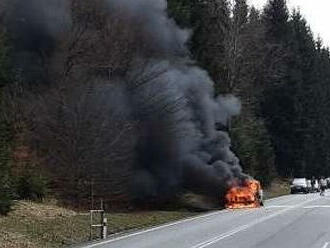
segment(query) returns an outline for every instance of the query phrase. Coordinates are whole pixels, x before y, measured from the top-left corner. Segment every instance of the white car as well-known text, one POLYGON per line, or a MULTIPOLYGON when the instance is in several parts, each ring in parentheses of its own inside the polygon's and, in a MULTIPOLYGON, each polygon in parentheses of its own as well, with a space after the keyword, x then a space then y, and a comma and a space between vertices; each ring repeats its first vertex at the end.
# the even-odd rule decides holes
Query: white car
POLYGON ((300 193, 305 193, 305 194, 309 193, 308 185, 307 182, 306 178, 295 178, 291 184, 290 187, 291 194, 300 193))

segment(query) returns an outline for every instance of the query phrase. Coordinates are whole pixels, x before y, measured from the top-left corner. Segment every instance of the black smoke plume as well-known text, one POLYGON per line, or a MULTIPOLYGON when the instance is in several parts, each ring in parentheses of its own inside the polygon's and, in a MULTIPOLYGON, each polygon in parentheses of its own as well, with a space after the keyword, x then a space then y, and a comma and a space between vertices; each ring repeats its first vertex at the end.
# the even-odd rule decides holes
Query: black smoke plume
MULTIPOLYGON (((108 104, 121 102, 121 105, 111 107, 125 109, 125 119, 139 123, 134 150, 136 159, 131 180, 131 190, 135 199, 143 200, 148 198, 171 197, 181 190, 185 189, 198 193, 220 197, 232 182, 245 177, 239 164, 239 160, 231 150, 231 142, 228 133, 218 127, 227 125, 232 116, 239 114, 241 104, 234 96, 223 96, 215 97, 214 84, 207 72, 198 67, 190 58, 186 44, 189 39, 191 31, 179 28, 174 21, 167 16, 167 2, 163 0, 103 0, 105 11, 110 15, 121 14, 123 19, 137 26, 141 43, 145 44, 142 49, 135 52, 128 70, 124 75, 116 75, 116 83, 111 87, 117 87, 121 94, 109 94, 113 99, 109 100, 108 104)), ((34 79, 40 80, 48 75, 40 66, 43 56, 49 57, 53 55, 58 34, 72 25, 68 1, 52 0, 16 0, 16 8, 8 10, 8 29, 12 33, 15 46, 15 58, 16 68, 28 75, 29 80, 34 79)), ((98 74, 94 79, 101 78, 98 74)))
POLYGON ((55 47, 56 40, 59 34, 71 25, 71 20, 69 8, 69 1, 63 0, 45 0, 47 1, 37 0, 26 1, 18 0, 4 0, 5 9, 1 11, 5 17, 5 22, 10 36, 13 43, 13 48, 12 59, 18 72, 24 77, 26 82, 48 82, 47 78, 45 65, 47 62, 47 58, 51 57, 55 47))

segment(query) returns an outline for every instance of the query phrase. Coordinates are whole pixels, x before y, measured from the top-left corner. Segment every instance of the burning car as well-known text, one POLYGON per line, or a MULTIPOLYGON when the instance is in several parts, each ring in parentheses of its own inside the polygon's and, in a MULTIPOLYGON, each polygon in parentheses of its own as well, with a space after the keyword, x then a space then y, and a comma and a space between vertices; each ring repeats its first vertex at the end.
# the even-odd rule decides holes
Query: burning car
POLYGON ((242 185, 236 186, 231 187, 228 191, 225 197, 225 201, 226 203, 225 207, 229 209, 233 209, 254 208, 258 208, 262 206, 263 206, 263 193, 260 182, 256 180, 250 179, 244 181, 242 185))

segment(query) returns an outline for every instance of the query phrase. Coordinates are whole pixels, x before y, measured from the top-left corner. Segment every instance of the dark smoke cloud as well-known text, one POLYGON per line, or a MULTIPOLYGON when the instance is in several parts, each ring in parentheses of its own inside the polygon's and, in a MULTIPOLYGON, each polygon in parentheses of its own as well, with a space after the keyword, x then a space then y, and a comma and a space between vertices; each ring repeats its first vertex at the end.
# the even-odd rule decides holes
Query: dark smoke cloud
MULTIPOLYGON (((190 31, 181 29, 176 25, 174 20, 167 18, 167 0, 104 0, 108 5, 109 13, 120 13, 139 27, 140 32, 144 34, 147 49, 157 52, 157 56, 144 58, 142 53, 131 61, 149 61, 141 77, 146 77, 150 74, 162 72, 156 77, 136 89, 132 90, 128 78, 119 79, 121 85, 127 85, 125 94, 117 95, 118 100, 112 100, 124 104, 130 119, 137 120, 140 126, 136 147, 137 160, 132 186, 135 198, 140 199, 171 196, 183 188, 210 195, 217 196, 224 192, 233 180, 245 177, 239 164, 239 160, 231 150, 231 142, 229 136, 225 131, 217 130, 218 122, 225 126, 232 116, 239 114, 241 104, 234 96, 220 96, 215 99, 214 84, 207 72, 194 65, 190 58, 186 44, 189 38, 190 31)), ((41 50, 48 51, 51 57, 53 43, 62 28, 70 25, 70 15, 64 0, 19 0, 17 5, 21 8, 13 11, 8 20, 9 27, 16 36, 17 60, 29 60, 41 50)), ((17 62, 19 67, 28 74, 35 70, 24 62, 17 62)), ((141 63, 136 63, 128 74, 132 77, 139 73, 141 63)))
POLYGON ((142 108, 135 108, 139 116, 145 116, 145 109, 151 109, 155 111, 149 115, 145 124, 147 136, 143 141, 147 143, 139 144, 140 167, 136 176, 136 195, 143 197, 151 196, 147 194, 164 195, 170 194, 182 186, 198 192, 217 196, 226 189, 233 179, 244 177, 238 159, 230 150, 231 142, 227 133, 216 130, 217 122, 227 123, 229 117, 239 113, 240 103, 232 96, 214 98, 213 83, 206 72, 197 67, 190 66, 185 63, 178 64, 169 62, 159 61, 162 65, 166 66, 166 72, 156 79, 156 81, 146 85, 133 99, 134 105, 142 108), (177 103, 181 99, 179 108, 174 112, 168 114, 162 109, 163 101, 146 107, 149 95, 164 96, 167 103, 177 103))
POLYGON ((162 0, 119 0, 121 1, 113 0, 105 0, 109 4, 109 8, 116 11, 121 10, 130 18, 134 19, 136 24, 140 24, 141 32, 147 33, 149 37, 149 41, 148 42, 150 47, 156 46, 158 51, 164 54, 173 53, 187 53, 187 50, 185 46, 186 41, 189 39, 190 31, 181 29, 176 25, 174 20, 168 18, 166 13, 167 9, 167 2, 162 0))
POLYGON ((46 75, 43 74, 45 69, 43 66, 47 57, 50 57, 54 49, 56 39, 60 33, 65 31, 70 26, 71 22, 69 7, 69 1, 65 0, 31 0, 27 1, 17 0, 5 0, 5 9, 6 21, 8 32, 11 36, 13 44, 13 59, 17 70, 21 72, 23 77, 28 81, 36 81, 47 80, 46 75))
MULTIPOLYGON (((225 125, 231 116, 239 114, 240 104, 238 100, 232 96, 219 97, 214 100, 214 84, 206 72, 199 68, 191 65, 190 57, 182 55, 187 54, 186 42, 189 38, 189 32, 178 27, 173 20, 167 17, 167 2, 163 0, 125 0, 121 1, 107 0, 110 8, 126 10, 129 16, 136 19, 136 23, 141 23, 141 29, 147 32, 150 38, 148 42, 165 55, 153 63, 166 67, 166 72, 153 82, 145 86, 144 91, 138 95, 136 106, 142 106, 141 102, 148 102, 147 96, 161 93, 168 102, 177 102, 177 99, 182 99, 183 103, 178 110, 168 115, 164 115, 161 104, 152 106, 155 111, 147 122, 147 129, 148 137, 144 140, 147 144, 141 144, 142 149, 139 154, 141 159, 139 171, 136 176, 136 189, 141 191, 136 193, 141 197, 148 196, 148 194, 165 194, 177 187, 183 186, 198 192, 209 194, 218 195, 224 190, 234 178, 244 178, 238 159, 230 150, 231 143, 227 133, 216 130, 216 123, 220 122, 225 125)), ((143 109, 139 114, 143 116, 143 109)))

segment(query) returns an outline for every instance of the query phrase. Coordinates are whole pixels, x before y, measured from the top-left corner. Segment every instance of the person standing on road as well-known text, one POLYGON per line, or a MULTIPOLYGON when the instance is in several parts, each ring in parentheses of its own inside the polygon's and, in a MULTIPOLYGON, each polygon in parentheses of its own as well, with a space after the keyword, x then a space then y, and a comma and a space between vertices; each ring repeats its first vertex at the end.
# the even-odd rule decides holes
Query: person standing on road
POLYGON ((321 191, 320 195, 323 196, 327 187, 327 183, 324 177, 321 177, 320 181, 320 185, 321 191))

